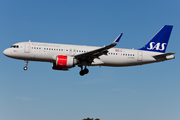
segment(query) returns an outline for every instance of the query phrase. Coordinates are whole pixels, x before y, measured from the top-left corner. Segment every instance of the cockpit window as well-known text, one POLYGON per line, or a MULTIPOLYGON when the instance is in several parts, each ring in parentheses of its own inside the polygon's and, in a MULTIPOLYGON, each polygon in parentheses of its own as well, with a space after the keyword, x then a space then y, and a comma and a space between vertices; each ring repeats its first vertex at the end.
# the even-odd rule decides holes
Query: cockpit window
POLYGON ((19 48, 19 46, 17 45, 12 45, 11 48, 19 48))

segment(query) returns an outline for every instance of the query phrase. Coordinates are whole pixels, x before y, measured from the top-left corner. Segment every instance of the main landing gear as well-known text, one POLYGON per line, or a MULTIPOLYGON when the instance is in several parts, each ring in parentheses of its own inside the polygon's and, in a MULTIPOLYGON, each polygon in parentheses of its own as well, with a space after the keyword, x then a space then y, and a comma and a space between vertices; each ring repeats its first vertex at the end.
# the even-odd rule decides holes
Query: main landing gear
POLYGON ((89 73, 89 71, 86 67, 86 65, 83 71, 83 66, 81 66, 81 71, 78 73, 82 76, 89 73))
POLYGON ((23 68, 25 71, 29 68, 27 68, 28 64, 28 61, 26 61, 25 65, 27 65, 23 68))

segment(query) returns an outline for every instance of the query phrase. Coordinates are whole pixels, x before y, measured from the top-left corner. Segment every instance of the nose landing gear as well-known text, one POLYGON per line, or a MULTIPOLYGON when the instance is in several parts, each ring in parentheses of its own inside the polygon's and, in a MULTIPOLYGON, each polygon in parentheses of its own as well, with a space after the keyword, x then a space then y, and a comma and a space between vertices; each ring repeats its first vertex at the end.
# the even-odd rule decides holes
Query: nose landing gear
POLYGON ((29 68, 27 67, 28 65, 28 61, 26 61, 25 65, 27 65, 23 68, 25 71, 29 68))

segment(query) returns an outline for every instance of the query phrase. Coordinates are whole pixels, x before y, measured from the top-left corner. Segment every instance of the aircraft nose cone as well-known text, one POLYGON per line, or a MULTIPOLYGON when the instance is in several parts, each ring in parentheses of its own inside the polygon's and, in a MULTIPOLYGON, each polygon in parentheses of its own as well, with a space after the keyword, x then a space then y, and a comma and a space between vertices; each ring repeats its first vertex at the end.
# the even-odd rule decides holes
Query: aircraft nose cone
POLYGON ((6 48, 3 52, 3 54, 7 56, 7 51, 6 48))
POLYGON ((5 49, 3 52, 3 53, 5 56, 9 56, 9 54, 10 54, 8 49, 5 49))

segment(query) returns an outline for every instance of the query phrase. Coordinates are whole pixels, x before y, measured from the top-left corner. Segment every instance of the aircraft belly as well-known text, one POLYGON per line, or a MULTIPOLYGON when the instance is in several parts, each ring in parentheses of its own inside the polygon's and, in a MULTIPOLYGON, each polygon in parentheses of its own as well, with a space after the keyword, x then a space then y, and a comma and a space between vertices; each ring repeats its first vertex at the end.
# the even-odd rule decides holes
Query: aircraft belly
POLYGON ((54 61, 51 56, 51 55, 38 54, 30 53, 18 53, 20 54, 16 55, 15 59, 25 60, 36 61, 50 62, 53 62, 54 61))
POLYGON ((153 57, 149 56, 145 56, 144 55, 143 60, 140 61, 136 59, 138 58, 134 56, 135 57, 129 56, 103 56, 99 58, 101 59, 100 60, 105 63, 101 66, 111 66, 118 67, 129 66, 140 65, 150 63, 157 62, 159 61, 156 61, 153 57))
POLYGON ((137 62, 134 58, 118 56, 110 56, 108 57, 101 57, 101 60, 105 63, 102 65, 107 66, 118 66, 116 67, 121 66, 127 66, 135 64, 137 64, 137 62))

